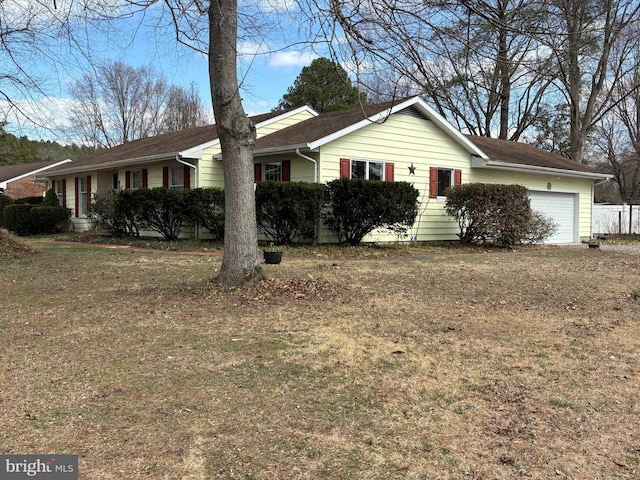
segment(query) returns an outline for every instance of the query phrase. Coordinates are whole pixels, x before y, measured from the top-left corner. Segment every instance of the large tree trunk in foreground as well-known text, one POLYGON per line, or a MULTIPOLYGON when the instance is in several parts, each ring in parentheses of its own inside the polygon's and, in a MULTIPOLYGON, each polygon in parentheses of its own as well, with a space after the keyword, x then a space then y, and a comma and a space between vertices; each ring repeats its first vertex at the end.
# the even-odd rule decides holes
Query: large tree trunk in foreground
POLYGON ((258 251, 257 231, 253 171, 253 149, 256 137, 255 127, 244 111, 239 94, 236 60, 237 56, 237 0, 212 0, 209 9, 209 69, 213 107, 222 151, 225 189, 225 232, 223 261, 218 279, 226 289, 237 287, 263 278, 258 251))

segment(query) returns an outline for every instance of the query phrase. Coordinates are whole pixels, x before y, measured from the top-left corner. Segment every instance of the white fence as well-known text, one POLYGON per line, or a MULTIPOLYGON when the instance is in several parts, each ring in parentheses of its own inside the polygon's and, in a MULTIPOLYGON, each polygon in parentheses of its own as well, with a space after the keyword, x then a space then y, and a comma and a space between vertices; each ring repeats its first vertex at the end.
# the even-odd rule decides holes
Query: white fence
MULTIPOLYGON (((629 219, 630 205, 624 205, 594 204, 592 212, 592 229, 594 237, 603 234, 629 234, 629 219)), ((632 222, 631 229, 631 233, 640 233, 640 205, 632 205, 631 210, 632 222)))

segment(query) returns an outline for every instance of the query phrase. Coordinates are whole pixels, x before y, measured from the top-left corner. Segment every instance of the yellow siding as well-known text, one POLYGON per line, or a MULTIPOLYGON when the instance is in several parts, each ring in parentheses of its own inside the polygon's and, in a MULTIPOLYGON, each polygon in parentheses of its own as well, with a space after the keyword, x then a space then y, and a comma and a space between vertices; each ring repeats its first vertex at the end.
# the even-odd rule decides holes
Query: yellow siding
MULTIPOLYGON (((498 171, 480 168, 471 168, 471 154, 431 122, 404 115, 394 115, 383 124, 372 124, 353 133, 321 147, 319 182, 326 182, 339 178, 340 158, 347 158, 390 162, 394 163, 394 181, 409 181, 419 192, 419 215, 408 236, 400 239, 386 230, 378 230, 366 237, 364 241, 375 242, 406 241, 416 237, 418 241, 441 241, 456 240, 459 229, 457 223, 444 212, 445 199, 429 198, 429 167, 461 169, 463 183, 477 182, 519 184, 532 190, 547 191, 547 183, 552 182, 552 191, 577 194, 579 201, 579 236, 587 239, 591 233, 591 194, 593 180, 540 174, 498 171), (413 163, 416 175, 411 175, 408 168, 413 163)), ((335 239, 326 228, 322 228, 320 242, 330 242, 335 239)))
POLYGON ((223 173, 223 165, 221 160, 214 157, 220 154, 220 148, 219 143, 203 151, 203 156, 200 162, 199 175, 200 179, 199 184, 200 187, 214 187, 221 188, 224 186, 223 173))
POLYGON ((275 121, 257 129, 257 138, 259 138, 270 134, 276 132, 305 120, 312 118, 314 117, 310 112, 306 111, 302 111, 292 115, 283 118, 279 118, 275 121))
MULTIPOLYGON (((457 224, 443 212, 444 202, 429 198, 429 167, 453 168, 462 170, 463 183, 470 176, 470 154, 437 126, 431 122, 405 115, 394 115, 383 123, 369 125, 353 133, 321 147, 320 182, 327 182, 339 177, 340 158, 350 158, 389 162, 394 163, 394 181, 409 181, 420 193, 419 218, 409 232, 409 236, 400 240, 406 241, 414 237, 421 241, 456 240, 457 224), (409 166, 413 163, 416 175, 410 175, 409 166)), ((396 236, 383 230, 371 233, 364 241, 371 242, 386 242, 398 240, 396 236)), ((332 241, 332 235, 323 228, 320 241, 325 242, 332 241)))
POLYGON ((562 193, 570 193, 578 195, 579 213, 579 236, 584 239, 588 239, 591 234, 592 192, 593 180, 567 177, 548 174, 522 173, 513 171, 502 171, 479 168, 474 168, 473 176, 469 181, 486 183, 517 184, 522 185, 533 191, 548 191, 562 193), (548 183, 551 183, 551 190, 547 188, 548 183))
MULTIPOLYGON (((203 150, 203 157, 200 163, 199 178, 200 176, 199 186, 204 187, 211 187, 224 188, 223 165, 219 157, 221 151, 219 143, 203 150)), ((278 131, 305 120, 314 117, 309 111, 302 111, 295 114, 274 121, 264 126, 259 126, 256 132, 258 138, 278 131)), ((295 181, 313 181, 313 172, 310 176, 306 173, 302 173, 295 181), (309 180, 301 180, 307 176, 309 180)), ((283 158, 279 158, 269 161, 292 160, 292 173, 298 175, 297 169, 298 165, 293 166, 293 158, 287 157, 283 158)), ((258 159, 257 161, 268 161, 258 159)))

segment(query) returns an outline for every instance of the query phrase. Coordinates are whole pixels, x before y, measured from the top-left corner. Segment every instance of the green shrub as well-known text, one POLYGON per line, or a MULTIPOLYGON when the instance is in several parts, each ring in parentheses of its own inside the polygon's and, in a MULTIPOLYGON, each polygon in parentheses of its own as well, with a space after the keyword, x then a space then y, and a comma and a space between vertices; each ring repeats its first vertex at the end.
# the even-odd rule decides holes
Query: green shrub
POLYGON ((257 184, 256 193, 256 211, 258 226, 260 230, 269 241, 277 245, 291 244, 314 239, 316 226, 319 220, 326 188, 325 185, 300 182, 279 182, 265 181, 257 184))
POLYGON ((44 200, 43 198, 42 202, 42 206, 47 206, 51 207, 60 206, 60 201, 59 203, 58 198, 54 190, 50 189, 45 192, 44 200))
POLYGON ((3 212, 3 224, 6 229, 17 235, 32 235, 35 229, 31 219, 30 210, 35 206, 27 204, 22 204, 14 203, 4 207, 3 212))
POLYGON ((119 236, 137 236, 139 232, 135 226, 135 215, 131 213, 127 215, 125 208, 126 201, 124 191, 110 190, 109 191, 99 192, 94 195, 89 216, 90 220, 96 224, 101 229, 112 235, 119 236), (127 221, 130 217, 133 221, 127 221))
POLYGON ((178 238, 187 221, 187 206, 185 202, 185 190, 169 189, 161 187, 158 188, 133 190, 133 203, 138 210, 140 227, 143 229, 153 230, 161 234, 165 240, 174 240, 178 238))
POLYGON ((518 185, 510 185, 475 183, 470 183, 456 186, 445 191, 447 198, 445 209, 448 214, 456 219, 460 229, 459 236, 461 243, 471 243, 480 244, 493 243, 500 246, 510 246, 520 243, 525 239, 530 227, 531 215, 530 201, 525 187, 518 185))
POLYGON ((71 216, 71 211, 68 209, 58 205, 56 206, 35 206, 30 210, 31 222, 33 230, 32 234, 50 234, 63 232, 68 230, 68 227, 71 216))
POLYGON ((14 203, 17 204, 39 205, 43 204, 44 197, 42 196, 33 196, 29 197, 25 197, 17 199, 16 199, 14 203))
POLYGON ((352 245, 359 244, 365 236, 377 228, 384 227, 400 234, 412 226, 417 215, 419 192, 410 184, 406 182, 385 182, 362 180, 339 179, 328 183, 325 204, 325 208, 322 213, 322 217, 329 230, 334 233, 341 244, 347 243, 352 245))
POLYGON ((537 244, 543 243, 543 242, 557 233, 559 226, 554 220, 538 211, 532 211, 531 218, 528 231, 525 239, 528 243, 537 244))
POLYGON ((201 226, 208 230, 214 239, 222 241, 224 238, 224 219, 225 215, 224 208, 224 190, 219 188, 197 188, 184 191, 184 201, 186 208, 187 223, 192 223, 201 226))
POLYGON ((12 198, 7 196, 3 194, 0 194, 0 227, 4 226, 3 217, 3 211, 6 206, 14 203, 12 198))

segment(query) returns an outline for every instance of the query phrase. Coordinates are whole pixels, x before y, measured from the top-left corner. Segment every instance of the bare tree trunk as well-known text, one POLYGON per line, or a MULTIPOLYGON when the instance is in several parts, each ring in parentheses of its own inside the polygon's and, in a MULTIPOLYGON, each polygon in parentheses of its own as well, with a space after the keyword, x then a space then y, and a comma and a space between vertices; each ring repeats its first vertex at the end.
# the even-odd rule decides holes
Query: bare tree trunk
POLYGON ((262 279, 263 275, 258 254, 257 231, 253 174, 253 149, 256 137, 255 126, 248 118, 242 106, 237 79, 237 0, 212 0, 209 9, 209 65, 212 99, 223 159, 225 192, 225 233, 223 262, 218 278, 226 290, 262 279))

